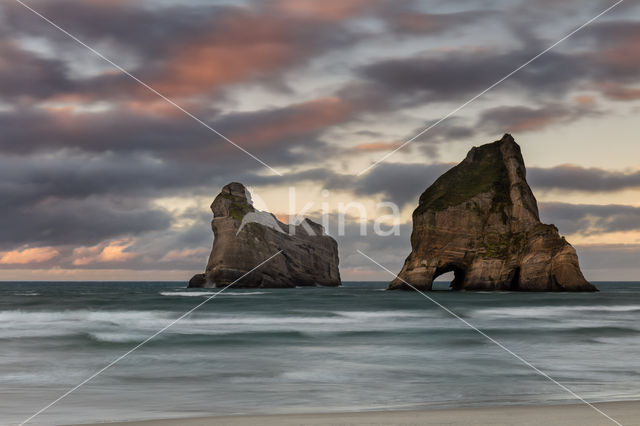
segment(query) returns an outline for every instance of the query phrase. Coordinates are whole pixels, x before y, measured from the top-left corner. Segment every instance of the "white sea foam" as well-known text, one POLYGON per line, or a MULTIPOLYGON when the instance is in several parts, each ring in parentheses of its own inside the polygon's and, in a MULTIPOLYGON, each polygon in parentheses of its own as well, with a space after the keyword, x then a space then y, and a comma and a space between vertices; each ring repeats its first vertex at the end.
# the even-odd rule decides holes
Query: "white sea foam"
POLYGON ((566 306, 545 306, 523 307, 511 307, 484 309, 477 309, 473 313, 494 317, 538 317, 543 318, 553 316, 559 316, 564 315, 568 312, 633 312, 640 311, 640 305, 622 305, 612 306, 596 305, 566 306))
POLYGON ((388 310, 390 311, 334 311, 333 313, 347 318, 360 319, 366 320, 380 318, 380 319, 389 318, 405 318, 430 317, 429 313, 424 311, 399 311, 401 310, 394 311, 388 310))
POLYGON ((100 311, 78 310, 56 311, 32 311, 13 310, 9 311, 0 311, 0 338, 39 337, 46 337, 70 335, 86 332, 88 330, 102 330, 112 328, 116 328, 152 330, 167 322, 171 317, 171 313, 142 311, 100 311))
POLYGON ((39 322, 71 321, 106 322, 116 323, 147 319, 151 317, 167 317, 165 313, 150 311, 103 311, 81 310, 47 311, 6 310, 8 311, 0 311, 0 323, 7 323, 16 322, 12 325, 39 322))
MULTIPOLYGON (((357 311, 330 311, 325 314, 311 313, 307 316, 296 313, 285 315, 278 313, 253 314, 227 313, 218 312, 214 310, 195 312, 174 325, 166 334, 200 335, 219 335, 258 332, 298 332, 308 334, 385 331, 399 329, 423 329, 449 327, 458 324, 442 323, 438 311, 405 310, 357 311)), ((182 311, 101 311, 79 310, 53 311, 31 311, 11 310, 0 312, 0 338, 33 338, 72 335, 88 335, 98 341, 113 342, 131 342, 143 339, 177 318, 182 311)), ((509 307, 474 310, 472 316, 479 318, 555 318, 569 311, 578 312, 640 312, 640 305, 604 306, 509 307)), ((578 324, 582 326, 597 326, 583 319, 578 324)), ((557 325, 574 326, 568 320, 557 325)), ((259 292, 237 292, 242 295, 259 292)), ((204 292, 188 292, 189 296, 204 292)))
MULTIPOLYGON (((173 297, 177 296, 186 297, 196 297, 209 296, 217 293, 220 291, 212 291, 208 292, 200 291, 164 291, 159 293, 160 295, 173 297)), ((220 293, 219 297, 220 296, 242 296, 257 295, 266 294, 266 292, 255 291, 243 292, 225 292, 220 293)))
MULTIPOLYGON (((108 332, 95 332, 89 334, 92 338, 98 341, 112 343, 140 342, 149 337, 147 334, 137 333, 108 332)), ((159 335, 156 339, 161 338, 159 335)))

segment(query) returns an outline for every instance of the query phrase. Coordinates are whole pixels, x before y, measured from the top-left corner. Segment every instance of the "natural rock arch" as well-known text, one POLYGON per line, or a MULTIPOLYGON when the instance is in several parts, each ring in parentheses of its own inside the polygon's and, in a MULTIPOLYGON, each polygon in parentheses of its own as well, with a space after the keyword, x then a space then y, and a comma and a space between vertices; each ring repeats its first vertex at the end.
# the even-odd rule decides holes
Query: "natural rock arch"
POLYGON ((526 171, 520 148, 507 133, 501 140, 471 149, 464 160, 441 176, 421 195, 418 206, 413 214, 412 250, 397 278, 390 283, 389 289, 409 289, 430 290, 436 277, 451 270, 457 271, 452 289, 463 290, 543 291, 598 291, 582 274, 575 249, 559 233, 555 226, 541 223, 536 200, 526 180, 526 171))
POLYGON ((440 276, 453 271, 454 276, 453 280, 449 283, 451 290, 457 291, 461 290, 463 285, 466 272, 464 265, 457 264, 453 263, 450 263, 435 269, 431 281, 432 285, 429 290, 433 289, 433 282, 440 276))

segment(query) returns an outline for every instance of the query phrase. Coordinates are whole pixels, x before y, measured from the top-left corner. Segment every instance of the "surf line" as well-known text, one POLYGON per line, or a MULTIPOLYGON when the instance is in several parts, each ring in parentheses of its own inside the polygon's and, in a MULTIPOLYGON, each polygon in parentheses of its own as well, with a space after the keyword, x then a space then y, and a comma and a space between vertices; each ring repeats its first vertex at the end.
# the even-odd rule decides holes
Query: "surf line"
POLYGON ((509 349, 501 343, 493 338, 464 319, 448 308, 418 289, 410 283, 399 277, 389 269, 358 249, 356 251, 369 260, 393 276, 401 281, 451 315, 508 353, 540 375, 544 377, 564 390, 574 397, 582 402, 618 426, 623 426, 622 424, 577 394, 569 388, 551 377, 546 373, 542 371, 522 357, 509 349))
POLYGON ((30 421, 90 381, 153 339, 195 311, 208 302, 213 299, 238 282, 283 252, 283 250, 280 250, 231 283, 224 287, 219 291, 213 294, 159 330, 102 368, 75 386, 64 393, 56 399, 42 408, 32 415, 21 422, 18 426, 22 426, 30 421))

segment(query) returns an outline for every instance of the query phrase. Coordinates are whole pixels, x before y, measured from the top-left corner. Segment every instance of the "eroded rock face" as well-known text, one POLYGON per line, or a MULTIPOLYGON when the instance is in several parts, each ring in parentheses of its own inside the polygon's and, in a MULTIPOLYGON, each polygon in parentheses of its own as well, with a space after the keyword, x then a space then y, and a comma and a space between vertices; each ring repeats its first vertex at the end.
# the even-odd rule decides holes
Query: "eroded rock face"
POLYGON ((557 227, 540 223, 536 199, 526 181, 526 171, 520 149, 511 135, 506 134, 501 140, 471 149, 464 161, 442 175, 421 195, 418 206, 413 214, 412 250, 397 278, 390 285, 389 289, 411 289, 402 280, 421 290, 431 290, 434 278, 444 273, 454 271, 455 278, 451 285, 454 290, 567 291, 598 291, 595 287, 586 281, 580 269, 575 249, 559 234, 557 227))
POLYGON ((338 252, 336 240, 325 234, 322 226, 307 219, 299 225, 290 227, 277 220, 272 214, 258 211, 253 207, 249 193, 242 183, 234 183, 227 184, 214 200, 211 206, 214 216, 212 226, 215 238, 212 251, 204 274, 197 274, 189 281, 189 287, 223 287, 230 284, 279 251, 284 251, 259 268, 237 282, 233 287, 289 288, 299 286, 340 286, 341 282, 338 267, 338 252))

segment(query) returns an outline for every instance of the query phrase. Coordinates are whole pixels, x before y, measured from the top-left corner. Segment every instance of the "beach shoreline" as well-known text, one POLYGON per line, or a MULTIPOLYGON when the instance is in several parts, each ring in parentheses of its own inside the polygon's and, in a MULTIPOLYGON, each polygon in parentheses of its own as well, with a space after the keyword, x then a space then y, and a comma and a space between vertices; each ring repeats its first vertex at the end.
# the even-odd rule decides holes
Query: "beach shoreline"
MULTIPOLYGON (((445 425, 449 426, 476 425, 516 425, 531 426, 535 425, 578 426, 617 424, 586 404, 577 403, 558 405, 533 405, 435 409, 388 411, 374 411, 331 413, 247 415, 234 415, 145 420, 86 424, 74 426, 104 425, 120 426, 203 426, 207 425, 244 426, 377 426, 406 426, 445 425)), ((616 421, 626 426, 640 425, 640 400, 632 401, 602 402, 592 404, 616 421)))

